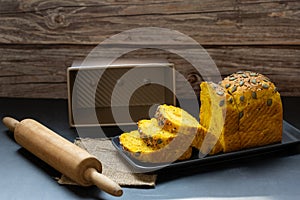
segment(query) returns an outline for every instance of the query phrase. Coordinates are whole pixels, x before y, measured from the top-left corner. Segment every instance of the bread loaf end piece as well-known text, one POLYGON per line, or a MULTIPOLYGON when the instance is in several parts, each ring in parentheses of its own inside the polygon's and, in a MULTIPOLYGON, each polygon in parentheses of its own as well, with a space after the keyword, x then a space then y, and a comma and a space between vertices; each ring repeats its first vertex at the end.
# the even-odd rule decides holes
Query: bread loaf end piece
POLYGON ((201 105, 200 110, 200 123, 207 131, 215 136, 218 140, 214 149, 218 152, 220 151, 227 152, 239 150, 241 149, 240 136, 238 133, 239 123, 239 113, 237 108, 231 95, 221 86, 217 84, 210 82, 202 82, 200 86, 201 89, 200 94, 201 105))

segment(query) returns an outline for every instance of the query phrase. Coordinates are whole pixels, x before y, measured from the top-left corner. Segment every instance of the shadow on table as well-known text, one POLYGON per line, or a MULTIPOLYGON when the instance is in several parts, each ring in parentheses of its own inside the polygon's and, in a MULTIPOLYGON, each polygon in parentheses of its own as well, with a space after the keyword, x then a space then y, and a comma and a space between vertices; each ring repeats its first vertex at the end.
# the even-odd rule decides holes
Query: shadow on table
POLYGON ((250 156, 233 160, 227 160, 218 162, 218 161, 206 164, 186 166, 183 168, 170 168, 162 169, 156 173, 158 174, 157 184, 172 181, 179 178, 193 176, 197 174, 208 174, 212 172, 216 172, 221 171, 228 170, 236 168, 241 168, 245 167, 250 168, 267 168, 265 169, 272 167, 276 162, 276 164, 280 163, 283 158, 295 155, 300 153, 300 144, 298 144, 286 149, 282 149, 277 151, 270 152, 260 155, 250 156))
MULTIPOLYGON (((27 160, 30 164, 36 168, 36 170, 42 172, 51 179, 53 179, 53 181, 57 182, 56 179, 61 176, 61 173, 56 170, 43 161, 38 158, 34 155, 22 147, 18 150, 18 154, 23 157, 22 158, 27 160)), ((102 191, 95 186, 85 187, 73 185, 65 185, 61 186, 61 189, 69 192, 72 193, 72 196, 83 199, 103 199, 99 196, 101 196, 102 191)), ((55 184, 59 185, 58 183, 55 184)))

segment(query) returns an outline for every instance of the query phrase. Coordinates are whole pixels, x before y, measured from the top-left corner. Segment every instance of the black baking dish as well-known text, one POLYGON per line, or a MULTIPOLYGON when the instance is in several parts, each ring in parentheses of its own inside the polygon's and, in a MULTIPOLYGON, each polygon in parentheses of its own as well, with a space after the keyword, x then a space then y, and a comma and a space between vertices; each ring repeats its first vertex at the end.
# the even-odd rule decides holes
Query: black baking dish
POLYGON ((252 148, 247 149, 234 152, 217 154, 218 155, 207 156, 203 158, 198 158, 198 153, 195 153, 189 160, 179 161, 174 162, 166 164, 162 163, 158 163, 158 164, 142 162, 132 157, 124 150, 123 150, 122 146, 119 141, 119 136, 113 137, 112 139, 112 143, 118 151, 121 156, 136 170, 139 172, 143 172, 156 171, 161 169, 182 168, 193 165, 194 166, 203 166, 208 165, 213 163, 226 162, 244 158, 247 157, 251 157, 263 155, 268 153, 282 150, 293 147, 296 145, 300 144, 300 130, 299 130, 287 122, 283 120, 283 127, 282 142, 280 143, 273 144, 260 147, 252 148))

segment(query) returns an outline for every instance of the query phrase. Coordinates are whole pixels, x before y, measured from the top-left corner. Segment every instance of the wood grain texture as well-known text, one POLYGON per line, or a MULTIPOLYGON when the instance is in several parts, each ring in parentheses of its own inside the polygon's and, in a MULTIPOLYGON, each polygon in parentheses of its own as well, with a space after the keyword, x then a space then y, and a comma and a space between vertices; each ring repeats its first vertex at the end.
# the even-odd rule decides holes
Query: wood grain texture
MULTIPOLYGON (((18 46, 4 45, 0 47, 0 54, 3 55, 0 59, 0 68, 1 72, 0 79, 0 96, 21 97, 46 98, 67 98, 66 71, 74 60, 85 58, 95 46, 83 45, 50 45, 44 46, 28 45, 18 46)), ((300 81, 299 77, 300 73, 300 47, 296 46, 287 47, 277 46, 221 46, 219 47, 207 47, 206 49, 218 67, 222 75, 226 76, 239 70, 253 70, 264 74, 268 76, 274 81, 282 95, 293 96, 300 95, 300 81)), ((193 94, 187 94, 185 90, 181 87, 181 82, 188 80, 192 85, 195 90, 197 95, 199 94, 199 83, 203 80, 192 65, 177 55, 162 50, 152 49, 141 49, 125 55, 122 57, 139 58, 157 57, 166 59, 175 64, 175 69, 184 76, 187 80, 177 79, 177 94, 188 97, 193 94)), ((188 50, 192 56, 198 57, 192 48, 188 50)), ((109 54, 102 56, 109 57, 109 54)))
MULTIPOLYGON (((294 0, 194 0, 188 1, 174 0, 170 1, 156 0, 143 1, 139 0, 128 1, 110 0, 99 1, 95 0, 51 0, 0 0, 0 97, 66 98, 67 98, 66 70, 74 60, 83 59, 94 47, 108 38, 123 31, 144 27, 160 27, 178 31, 189 36, 206 48, 216 63, 222 75, 226 76, 240 69, 244 69, 256 71, 266 74, 274 81, 283 95, 300 96, 300 67, 299 63, 300 47, 300 0, 294 0)), ((147 58, 152 57, 166 58, 175 64, 177 70, 191 83, 197 95, 199 91, 199 84, 203 79, 188 62, 176 55, 152 49, 153 50, 139 50, 128 54, 123 57, 147 58)), ((157 34, 157 40, 144 31, 142 37, 128 34, 124 39, 113 43, 124 47, 135 45, 151 44, 153 48, 164 46, 177 48, 179 43, 184 43, 183 47, 196 59, 195 46, 182 38, 170 38, 157 34)), ((189 96, 182 88, 182 80, 178 77, 177 84, 178 94, 189 96)), ((109 57, 111 53, 104 53, 102 57, 109 57)))
MULTIPOLYGON (((151 26, 167 28, 176 30, 188 35, 203 45, 218 45, 222 44, 235 45, 258 45, 275 44, 300 45, 300 32, 299 27, 300 9, 300 2, 288 0, 282 1, 251 1, 229 0, 218 1, 210 0, 205 0, 200 2, 196 0, 190 1, 144 1, 140 0, 130 1, 114 1, 110 0, 102 1, 91 0, 85 1, 76 1, 66 0, 62 1, 32 0, 25 1, 14 0, 12 1, 0 1, 0 43, 29 44, 97 44, 109 37, 120 32, 134 28, 151 26)), ((144 43, 141 39, 140 43, 144 43)))

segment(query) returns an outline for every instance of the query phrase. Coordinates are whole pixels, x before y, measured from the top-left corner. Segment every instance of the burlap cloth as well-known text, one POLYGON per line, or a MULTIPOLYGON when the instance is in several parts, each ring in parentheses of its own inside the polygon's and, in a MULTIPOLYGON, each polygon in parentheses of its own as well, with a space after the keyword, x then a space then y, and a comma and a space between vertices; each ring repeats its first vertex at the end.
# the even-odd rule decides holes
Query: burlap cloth
MULTIPOLYGON (((82 148, 86 149, 89 153, 95 156, 99 159, 102 164, 102 173, 117 183, 122 186, 139 187, 147 186, 148 187, 154 187, 157 176, 158 175, 152 174, 133 173, 133 169, 131 167, 119 154, 115 148, 112 144, 110 139, 105 138, 96 138, 98 139, 90 138, 81 138, 75 140, 75 144, 82 148)), ((68 184, 75 185, 77 184, 65 176, 63 175, 58 181, 59 184, 68 184)))

